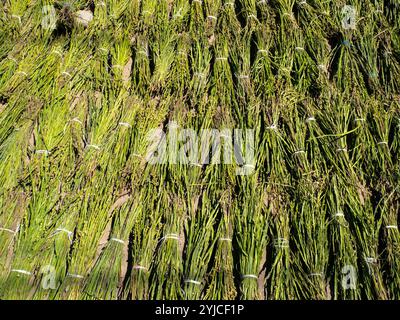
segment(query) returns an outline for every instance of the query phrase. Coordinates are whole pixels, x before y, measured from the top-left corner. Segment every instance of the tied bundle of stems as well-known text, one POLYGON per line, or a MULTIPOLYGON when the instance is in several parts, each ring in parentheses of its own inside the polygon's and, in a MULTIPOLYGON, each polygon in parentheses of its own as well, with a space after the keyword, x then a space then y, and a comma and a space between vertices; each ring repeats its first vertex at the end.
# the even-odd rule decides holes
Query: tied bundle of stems
POLYGON ((80 33, 79 30, 73 30, 73 36, 69 40, 67 48, 68 48, 63 57, 63 64, 59 71, 58 85, 61 87, 65 86, 70 89, 74 88, 75 90, 81 87, 83 87, 88 80, 93 78, 93 70, 95 70, 94 75, 98 69, 95 63, 98 59, 94 59, 93 55, 91 54, 94 50, 94 41, 88 41, 88 38, 92 40, 93 34, 87 34, 86 32, 80 33))
POLYGON ((190 83, 191 77, 190 67, 189 60, 189 56, 191 45, 191 41, 187 33, 183 33, 178 36, 177 42, 174 60, 171 66, 169 80, 163 88, 163 93, 166 94, 167 92, 177 97, 178 98, 185 99, 186 97, 187 84, 190 83))
POLYGON ((83 291, 83 297, 88 299, 115 300, 119 297, 119 289, 123 278, 122 269, 124 253, 133 224, 138 222, 135 220, 140 213, 141 207, 135 202, 140 200, 130 200, 128 194, 116 200, 112 207, 121 206, 115 214, 112 223, 111 231, 108 241, 93 267, 85 283, 83 291), (122 204, 125 200, 126 204, 122 204))
POLYGON ((376 100, 370 100, 371 122, 369 127, 373 138, 369 147, 371 159, 375 165, 371 169, 378 181, 380 186, 387 183, 396 184, 396 178, 386 173, 393 170, 397 160, 394 156, 393 151, 391 134, 392 136, 392 129, 395 125, 394 120, 394 112, 396 109, 396 105, 386 105, 386 109, 381 107, 376 100))
POLYGON ((257 10, 258 14, 258 19, 262 25, 268 25, 269 23, 275 19, 275 14, 273 10, 273 7, 269 4, 267 0, 258 0, 260 1, 256 1, 257 10))
MULTIPOLYGON (((94 89, 99 92, 103 92, 105 89, 110 87, 113 78, 111 76, 115 71, 110 62, 114 57, 110 57, 110 53, 112 49, 115 51, 116 42, 108 31, 104 30, 98 30, 98 34, 94 36, 96 43, 95 50, 94 59, 90 62, 94 64, 91 69, 90 76, 88 72, 88 75, 93 83, 94 89)), ((122 69, 120 72, 122 73, 122 69)))
POLYGON ((187 237, 186 241, 184 265, 184 298, 191 300, 198 300, 203 298, 203 292, 205 285, 205 278, 209 263, 213 252, 214 240, 214 225, 218 207, 213 207, 207 195, 208 192, 204 192, 197 197, 188 197, 189 207, 189 216, 186 222, 186 231, 187 237))
POLYGON ((12 189, 5 189, 4 194, 0 194, 0 207, 2 208, 0 212, 0 283, 3 283, 9 271, 9 264, 12 258, 13 251, 22 220, 26 205, 27 198, 22 189, 17 187, 12 189))
POLYGON ((332 21, 330 11, 330 1, 326 1, 310 0, 307 1, 297 0, 295 6, 297 14, 296 19, 299 25, 303 29, 310 30, 314 30, 315 34, 322 32, 323 34, 329 28, 330 28, 333 22, 332 21))
POLYGON ((150 279, 150 299, 159 299, 176 300, 184 297, 181 286, 181 281, 183 277, 183 248, 184 242, 183 225, 185 216, 185 204, 183 200, 182 190, 174 189, 178 186, 172 186, 170 182, 166 182, 166 187, 160 195, 161 202, 160 209, 164 212, 163 221, 163 232, 162 237, 159 241, 150 279))
POLYGON ((239 2, 241 9, 242 20, 247 22, 246 23, 246 28, 249 30, 254 30, 254 28, 258 25, 260 21, 258 20, 257 13, 257 4, 256 6, 257 1, 255 0, 241 0, 237 2, 239 2))
POLYGON ((232 64, 234 67, 235 72, 234 76, 235 88, 235 93, 237 102, 234 106, 236 112, 235 117, 240 125, 243 125, 246 121, 246 115, 253 116, 245 109, 247 108, 246 104, 250 103, 254 103, 254 93, 253 80, 251 77, 251 41, 253 33, 253 30, 245 29, 240 36, 240 40, 244 45, 241 46, 237 45, 235 49, 231 51, 232 64))
MULTIPOLYGON (((399 79, 400 71, 400 53, 399 49, 395 49, 389 44, 382 44, 381 49, 381 54, 379 55, 378 62, 380 74, 380 78, 382 79, 382 84, 387 94, 391 94, 396 96, 400 89, 400 83, 399 79)), ((399 48, 400 42, 400 36, 399 38, 396 47, 399 48)))
POLYGON ((295 238, 294 241, 297 249, 294 263, 297 265, 299 273, 297 277, 302 289, 298 293, 298 298, 305 299, 322 300, 326 300, 330 298, 327 288, 328 285, 327 272, 329 256, 329 246, 327 234, 328 228, 327 218, 325 214, 326 210, 323 199, 324 194, 323 185, 312 186, 308 180, 299 183, 299 191, 296 196, 299 197, 298 201, 299 205, 295 209, 296 214, 292 217, 293 221, 295 238), (303 198, 308 198, 301 204, 303 198))
MULTIPOLYGON (((235 168, 231 165, 216 165, 222 161, 222 157, 232 156, 229 152, 231 147, 226 148, 231 142, 233 137, 230 131, 224 129, 233 127, 233 121, 230 109, 226 103, 220 107, 216 106, 220 98, 217 93, 220 91, 214 90, 212 94, 210 103, 206 108, 212 117, 212 127, 221 128, 216 137, 207 137, 210 143, 207 147, 212 149, 206 151, 202 148, 202 154, 208 156, 208 161, 201 161, 211 164, 205 168, 204 177, 202 178, 203 192, 212 207, 218 208, 218 212, 216 212, 215 223, 218 223, 213 241, 213 251, 212 258, 209 263, 212 266, 206 280, 207 288, 204 294, 204 299, 214 299, 218 296, 220 299, 229 297, 231 299, 237 297, 237 291, 234 279, 233 240, 234 211, 232 191, 235 183, 235 168)), ((201 128, 209 127, 210 123, 201 124, 201 128)), ((222 91, 224 83, 221 81, 222 91)), ((204 203, 202 198, 200 203, 204 203)))
POLYGON ((363 30, 362 40, 364 40, 357 43, 359 52, 360 52, 363 69, 364 76, 367 87, 370 92, 374 93, 380 90, 380 75, 385 72, 380 72, 378 68, 378 51, 379 43, 376 34, 381 31, 376 31, 374 27, 373 21, 374 17, 370 15, 363 20, 362 26, 358 26, 363 30))
POLYGON ((294 57, 293 58, 293 82, 299 92, 309 92, 313 93, 314 82, 315 83, 318 76, 318 69, 312 57, 308 52, 306 44, 302 34, 297 35, 299 36, 295 36, 296 46, 293 53, 294 57))
POLYGON ((294 31, 298 29, 298 23, 293 13, 296 1, 294 0, 275 0, 277 1, 273 1, 273 6, 279 17, 280 22, 281 36, 285 37, 285 34, 290 35, 294 31))
POLYGON ((300 183, 304 175, 311 173, 313 169, 318 170, 318 167, 313 165, 314 160, 313 156, 308 157, 308 154, 315 154, 316 145, 308 140, 307 140, 309 128, 308 123, 302 119, 301 112, 296 108, 288 110, 287 118, 285 117, 286 134, 289 138, 287 141, 287 154, 291 156, 286 161, 287 164, 293 178, 300 183), (309 161, 311 158, 312 162, 309 161))
POLYGON ((293 156, 287 160, 292 177, 296 179, 294 197, 295 206, 291 222, 293 226, 294 256, 294 263, 297 272, 296 276, 301 288, 298 292, 297 298, 304 299, 330 299, 329 294, 326 289, 328 284, 327 274, 329 246, 328 239, 328 224, 324 200, 325 186, 324 175, 325 177, 324 165, 320 159, 319 148, 318 144, 313 141, 314 129, 310 124, 303 120, 298 109, 294 109, 289 116, 292 122, 288 121, 288 131, 290 139, 288 142, 289 152, 293 156))
POLYGON ((161 189, 150 182, 142 189, 144 204, 141 213, 133 227, 132 232, 130 255, 132 263, 130 272, 130 276, 126 284, 126 288, 125 292, 129 294, 129 298, 133 300, 143 300, 150 299, 150 271, 152 267, 153 259, 157 246, 158 246, 161 233, 161 225, 162 211, 160 210, 161 200, 155 201, 154 195, 160 193, 161 189), (153 215, 148 215, 148 212, 153 212, 153 215))
POLYGON ((163 216, 162 205, 162 198, 158 197, 162 192, 165 175, 154 175, 159 172, 155 167, 147 166, 145 170, 146 179, 141 186, 142 208, 132 229, 131 236, 130 258, 131 262, 128 272, 128 278, 125 284, 124 296, 134 300, 143 300, 150 299, 150 274, 156 249, 159 244, 162 226, 161 220, 163 216), (148 212, 154 213, 149 216, 148 212))
POLYGON ((349 222, 350 212, 344 211, 345 205, 345 198, 342 191, 339 186, 340 184, 339 179, 336 175, 332 175, 330 184, 328 186, 325 198, 329 216, 331 217, 329 224, 328 231, 330 244, 330 266, 329 271, 331 276, 330 283, 332 299, 350 300, 361 299, 361 290, 359 286, 357 277, 359 268, 358 268, 356 240, 350 231, 349 222))
MULTIPOLYGON (((212 81, 210 84, 211 96, 215 98, 215 102, 223 112, 231 113, 230 106, 237 104, 235 97, 235 88, 232 71, 229 64, 230 54, 228 43, 222 34, 216 37, 215 52, 215 57, 214 64, 212 72, 212 81)), ((216 124, 219 126, 224 125, 228 126, 228 123, 225 123, 226 119, 221 119, 223 122, 223 124, 216 124)))
POLYGON ((141 1, 141 17, 140 22, 141 20, 142 25, 145 29, 152 28, 155 24, 155 20, 159 1, 157 0, 150 0, 146 1, 141 1))
POLYGON ((275 9, 279 18, 279 25, 276 34, 277 39, 275 48, 274 49, 274 65, 277 70, 276 83, 276 87, 283 88, 287 88, 293 86, 292 74, 293 73, 294 49, 297 45, 298 47, 297 40, 302 31, 300 31, 293 13, 294 1, 290 0, 279 0, 275 5, 275 9))
POLYGON ((400 36, 397 35, 397 31, 389 28, 389 31, 386 32, 379 36, 379 48, 378 50, 379 54, 377 60, 379 75, 383 89, 385 91, 386 95, 390 94, 396 96, 400 89, 400 82, 399 78, 400 72, 400 36))
POLYGON ((5 85, 18 69, 18 52, 15 48, 14 50, 7 50, 8 55, 5 53, 0 62, 0 93, 3 93, 3 89, 5 85))
POLYGON ((67 299, 80 299, 84 285, 84 280, 88 275, 96 259, 99 242, 109 221, 112 217, 113 211, 110 210, 109 205, 112 201, 113 197, 110 191, 110 178, 101 173, 95 173, 85 187, 83 203, 80 212, 76 229, 76 235, 71 254, 66 276, 60 288, 59 294, 58 298, 67 299), (93 194, 101 194, 101 197, 94 197, 93 194))
POLYGON ((35 114, 42 104, 38 101, 30 101, 27 99, 16 100, 12 99, 7 105, 0 115, 0 119, 2 126, 0 130, 0 182, 2 186, 2 194, 7 190, 9 190, 16 186, 18 182, 18 177, 23 171, 24 165, 28 158, 28 149, 34 126, 35 114), (28 117, 28 109, 31 113, 31 118, 28 117), (27 109, 25 103, 29 105, 27 109))
POLYGON ((0 43, 3 43, 0 47, 0 59, 2 63, 4 58, 14 49, 18 38, 16 36, 19 34, 13 30, 12 25, 8 23, 10 17, 7 13, 5 3, 1 2, 0 5, 0 43))
POLYGON ((216 234, 216 240, 214 252, 214 260, 209 275, 208 287, 204 297, 206 299, 229 300, 237 298, 237 291, 234 280, 233 237, 234 220, 233 203, 233 191, 234 179, 229 176, 229 170, 222 171, 211 166, 207 174, 211 174, 206 176, 210 186, 205 192, 209 192, 208 196, 212 202, 219 208, 218 216, 219 224, 216 234))
POLYGON ((30 77, 35 71, 39 69, 40 63, 45 57, 45 44, 37 40, 28 44, 23 58, 21 57, 18 59, 17 68, 11 68, 15 71, 11 77, 7 77, 2 80, 3 82, 0 88, 0 93, 6 97, 16 93, 29 92, 28 89, 32 84, 30 77))
POLYGON ((305 35, 306 48, 307 52, 313 61, 314 65, 313 73, 318 72, 314 79, 316 81, 310 85, 310 94, 313 96, 318 94, 322 91, 325 86, 331 86, 329 81, 330 75, 331 69, 330 71, 329 58, 330 46, 328 40, 321 33, 317 33, 314 29, 308 28, 305 35))
POLYGON ((16 20, 22 27, 22 19, 24 15, 27 11, 31 1, 29 0, 20 0, 22 1, 14 0, 9 0, 8 3, 11 16, 14 20, 16 20))
POLYGON ((133 89, 139 94, 144 97, 149 95, 149 88, 151 75, 150 64, 150 57, 149 38, 148 40, 149 34, 145 32, 137 36, 135 46, 135 56, 133 66, 133 89))
POLYGON ((275 82, 274 74, 272 57, 274 44, 274 39, 275 35, 273 31, 267 26, 261 23, 255 31, 256 44, 257 48, 257 52, 255 60, 252 66, 252 78, 254 81, 254 91, 256 96, 260 98, 264 104, 271 96, 274 92, 274 88, 275 82))
POLYGON ((173 6, 170 15, 170 19, 175 29, 179 32, 183 32, 186 28, 188 22, 190 10, 190 1, 188 0, 178 0, 173 2, 173 6))
POLYGON ((296 108, 291 116, 292 122, 289 128, 290 138, 288 145, 290 153, 293 156, 287 161, 290 167, 292 177, 296 179, 294 201, 296 204, 291 221, 293 226, 294 258, 294 263, 296 270, 296 277, 300 288, 296 294, 296 298, 303 299, 317 299, 321 300, 331 299, 327 288, 328 282, 327 275, 329 247, 327 231, 328 223, 326 215, 326 209, 324 205, 325 172, 321 170, 323 167, 319 159, 318 150, 318 145, 306 140, 307 136, 312 136, 313 132, 307 132, 311 129, 308 123, 302 120, 296 108))
POLYGON ((349 102, 344 100, 344 96, 336 96, 323 98, 324 103, 330 107, 326 109, 330 111, 324 113, 324 116, 320 118, 319 124, 322 134, 315 138, 320 142, 320 150, 325 160, 327 166, 328 166, 344 179, 349 175, 355 175, 354 171, 350 162, 350 158, 355 151, 351 147, 351 142, 354 136, 353 134, 359 129, 359 126, 351 129, 352 120, 349 102))
POLYGON ((272 241, 270 248, 269 259, 266 272, 265 295, 266 299, 272 300, 291 299, 295 299, 299 297, 299 278, 295 273, 292 249, 290 244, 294 241, 290 237, 291 229, 289 212, 293 212, 295 208, 283 204, 289 203, 289 195, 284 186, 284 182, 277 179, 279 178, 271 178, 268 183, 264 200, 264 205, 273 224, 269 234, 272 241))
MULTIPOLYGON (((106 3, 108 16, 109 17, 111 18, 111 21, 116 21, 123 20, 123 18, 131 1, 123 0, 108 0, 104 3, 106 3)), ((138 1, 134 0, 133 3, 138 1)))
POLYGON ((175 34, 169 25, 166 25, 163 29, 159 30, 159 32, 154 40, 151 44, 151 50, 154 55, 154 69, 152 74, 150 87, 153 92, 158 93, 163 92, 164 88, 169 81, 174 82, 171 78, 171 68, 175 59, 176 54, 175 50, 176 46, 177 38, 175 34))
POLYGON ((41 267, 35 279, 34 288, 34 293, 31 299, 39 300, 50 299, 48 300, 57 299, 60 286, 65 279, 69 259, 69 255, 75 236, 75 228, 79 215, 82 202, 82 196, 79 190, 68 190, 65 198, 61 199, 59 207, 61 208, 57 218, 53 220, 52 231, 49 237, 44 245, 42 249, 41 258, 42 262, 41 267))
POLYGON ((31 172, 26 173, 26 179, 30 184, 29 197, 30 199, 24 209, 24 218, 19 228, 10 270, 7 277, 0 290, 1 297, 8 299, 22 298, 26 299, 31 296, 32 284, 33 279, 36 272, 41 263, 40 251, 49 235, 50 227, 57 213, 56 206, 60 197, 58 189, 53 188, 52 181, 58 177, 53 177, 49 169, 49 161, 45 155, 40 155, 35 161, 31 172))
POLYGON ((218 22, 220 9, 221 11, 222 0, 203 0, 204 4, 206 19, 207 27, 206 25, 207 34, 210 38, 211 37, 213 36, 216 29, 216 26, 218 22))
POLYGON ((113 75, 112 82, 113 80, 113 86, 116 90, 120 85, 127 89, 129 89, 131 82, 131 70, 133 62, 131 55, 130 44, 126 33, 125 35, 121 35, 121 39, 117 39, 114 46, 112 48, 110 53, 111 55, 111 60, 112 64, 111 68, 113 75))
POLYGON ((195 38, 192 47, 190 58, 192 65, 192 79, 189 86, 192 97, 192 105, 197 105, 208 92, 209 83, 208 79, 210 71, 210 65, 212 57, 211 53, 205 39, 203 38, 201 39, 195 38))
POLYGON ((338 187, 347 191, 345 200, 350 214, 349 224, 356 239, 358 248, 359 270, 359 282, 362 283, 363 297, 367 299, 371 299, 388 300, 387 292, 382 275, 379 252, 379 233, 382 222, 382 217, 376 217, 370 201, 359 194, 358 190, 353 187, 344 184, 338 187))
POLYGON ((229 0, 222 0, 222 8, 221 8, 216 30, 217 30, 217 34, 221 35, 225 35, 226 39, 230 44, 234 43, 235 38, 236 39, 237 35, 241 33, 241 25, 236 15, 235 8, 235 1, 229 0))
MULTIPOLYGON (((203 158, 203 148, 197 157, 192 156, 191 163, 189 167, 183 169, 183 181, 186 191, 186 203, 188 215, 185 222, 186 245, 184 255, 184 298, 189 299, 199 299, 203 297, 203 292, 205 285, 205 278, 211 256, 213 251, 214 225, 216 216, 217 208, 213 207, 207 193, 204 190, 202 179, 204 174, 202 165, 206 162, 203 158)), ((202 128, 210 128, 212 121, 212 111, 208 109, 202 120, 194 118, 186 122, 189 127, 202 128)), ((185 144, 182 149, 192 153, 192 148, 200 147, 185 144)), ((178 173, 177 180, 181 174, 178 173)), ((207 154, 209 155, 209 149, 207 154)))
POLYGON ((193 0, 195 1, 191 1, 190 16, 189 28, 190 32, 194 32, 196 34, 201 37, 205 36, 204 30, 205 32, 205 20, 204 13, 203 0, 193 0))
POLYGON ((210 65, 212 57, 210 50, 213 41, 213 37, 208 38, 206 31, 206 24, 203 13, 203 1, 193 1, 191 7, 189 29, 189 37, 193 40, 189 59, 191 63, 192 79, 190 83, 190 88, 194 105, 196 105, 201 98, 208 90, 208 81, 210 70, 210 65))
MULTIPOLYGON (((96 0, 94 4, 94 14, 93 12, 94 19, 93 23, 95 28, 101 30, 102 32, 106 32, 108 25, 109 27, 110 21, 108 18, 108 13, 109 11, 106 4, 110 2, 108 0, 107 3, 102 0, 96 0)), ((131 2, 132 4, 138 1, 138 0, 137 1, 133 1, 131 2)))
POLYGON ((363 62, 359 50, 357 49, 358 43, 361 39, 357 34, 353 34, 352 30, 343 30, 343 34, 339 37, 335 47, 330 54, 330 65, 332 72, 331 77, 338 89, 346 96, 351 96, 354 91, 357 90, 358 94, 364 97, 366 97, 368 93, 364 79, 363 72, 363 62))
POLYGON ((261 199, 264 194, 263 188, 258 185, 257 180, 257 173, 237 180, 240 188, 240 192, 234 205, 235 215, 235 224, 234 237, 236 246, 240 250, 238 253, 238 264, 236 267, 239 273, 237 281, 240 281, 240 298, 245 300, 262 299, 264 295, 262 281, 259 277, 263 266, 263 259, 266 249, 267 243, 267 214, 263 209, 263 203, 261 199))

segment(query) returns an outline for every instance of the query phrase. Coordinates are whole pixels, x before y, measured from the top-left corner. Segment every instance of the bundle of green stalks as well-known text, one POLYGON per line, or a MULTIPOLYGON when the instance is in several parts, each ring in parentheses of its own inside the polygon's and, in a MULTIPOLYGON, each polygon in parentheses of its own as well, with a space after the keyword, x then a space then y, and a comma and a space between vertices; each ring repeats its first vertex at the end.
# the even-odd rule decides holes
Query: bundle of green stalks
POLYGON ((294 209, 284 204, 289 202, 289 198, 285 189, 284 184, 277 179, 269 179, 264 200, 269 219, 271 219, 273 226, 269 231, 270 243, 268 257, 269 262, 266 267, 265 298, 270 300, 289 299, 295 299, 299 297, 299 290, 297 281, 300 281, 293 266, 293 256, 291 244, 292 240, 290 237, 290 220, 289 213, 294 209))
POLYGON ((175 49, 177 40, 175 35, 169 25, 166 25, 165 29, 159 30, 159 32, 154 40, 151 45, 151 51, 153 52, 154 62, 154 69, 153 74, 151 80, 151 87, 150 89, 156 93, 158 92, 162 92, 167 82, 171 81, 169 77, 172 73, 170 71, 174 61, 175 57, 175 49))
POLYGON ((119 289, 122 283, 123 276, 122 271, 124 255, 126 248, 126 244, 129 240, 129 235, 132 227, 140 213, 140 206, 134 202, 141 200, 135 196, 136 200, 130 200, 126 194, 115 201, 114 206, 123 206, 119 209, 113 209, 118 211, 114 216, 109 237, 107 242, 91 271, 89 276, 85 283, 83 291, 83 296, 85 299, 116 300, 119 294, 119 289))
POLYGON ((323 198, 323 181, 319 185, 313 186, 307 179, 297 187, 301 190, 298 196, 300 199, 309 198, 302 203, 299 199, 299 206, 296 210, 297 214, 292 218, 295 230, 296 238, 296 263, 298 266, 296 277, 301 284, 297 297, 303 299, 322 300, 326 300, 330 298, 328 287, 328 276, 327 271, 329 256, 329 247, 327 233, 328 227, 323 198))
POLYGON ((64 197, 60 202, 59 207, 65 209, 60 210, 58 218, 54 220, 52 227, 52 231, 49 237, 44 244, 40 254, 42 260, 42 264, 40 269, 36 276, 34 284, 34 291, 32 299, 43 300, 54 299, 58 296, 60 287, 66 277, 69 258, 69 254, 75 238, 75 230, 82 203, 82 196, 79 190, 71 190, 73 195, 64 197))
MULTIPOLYGON (((8 80, 12 77, 17 70, 18 68, 18 62, 17 58, 19 54, 18 50, 20 46, 16 46, 13 51, 11 48, 5 52, 4 51, 4 56, 0 64, 0 75, 1 73, 0 82, 0 88, 4 88, 3 87, 8 80)), ((2 89, 1 93, 4 94, 2 89)))
POLYGON ((184 30, 187 24, 189 18, 190 8, 190 1, 188 0, 176 0, 178 1, 173 1, 171 10, 169 14, 169 18, 173 26, 177 32, 180 32, 184 30))
POLYGON ((145 29, 149 28, 153 25, 154 25, 157 12, 157 8, 158 2, 157 0, 150 0, 148 1, 141 1, 141 19, 140 21, 142 25, 145 29))
MULTIPOLYGON (((112 21, 117 21, 122 20, 127 9, 129 5, 130 1, 123 1, 111 0, 106 2, 107 15, 111 20, 112 21)), ((133 3, 137 3, 138 1, 136 0, 131 2, 133 3)), ((99 7, 104 5, 99 3, 99 7)))
POLYGON ((251 42, 253 31, 251 28, 244 30, 240 37, 240 41, 245 45, 236 47, 238 48, 232 52, 231 51, 232 63, 236 71, 234 74, 235 92, 237 103, 233 105, 236 107, 236 112, 235 117, 240 125, 243 126, 246 121, 244 117, 248 114, 250 119, 253 115, 252 111, 246 113, 246 104, 255 105, 254 98, 254 92, 253 81, 251 78, 251 42))
MULTIPOLYGON (((354 90, 357 90, 359 94, 365 97, 367 96, 367 92, 363 74, 363 67, 362 56, 357 48, 360 42, 364 40, 358 31, 358 30, 346 29, 341 31, 340 35, 337 38, 331 53, 330 66, 333 74, 331 76, 333 81, 338 87, 338 89, 346 95, 351 95, 354 90)), ((339 27, 341 21, 339 18, 336 23, 339 27)))
POLYGON ((72 249, 70 260, 65 278, 59 290, 58 298, 69 299, 77 299, 81 297, 84 286, 84 280, 88 275, 95 262, 97 255, 98 246, 108 223, 114 213, 110 208, 109 204, 113 198, 109 188, 109 182, 105 181, 103 173, 97 173, 86 186, 84 190, 85 194, 80 212, 79 218, 76 227, 76 235, 72 249), (96 199, 91 195, 95 189, 97 194, 102 194, 101 199, 96 199))
POLYGON ((274 64, 277 71, 277 76, 276 87, 290 87, 292 84, 292 80, 294 53, 296 47, 303 48, 301 44, 297 44, 297 39, 302 31, 299 28, 293 13, 294 1, 283 1, 277 1, 274 8, 279 21, 279 29, 276 34, 277 40, 274 55, 274 64))
POLYGON ((241 10, 241 16, 243 21, 245 21, 247 30, 248 29, 254 29, 259 23, 259 21, 257 15, 257 1, 255 0, 241 0, 237 2, 240 6, 241 10))
MULTIPOLYGON (((184 298, 191 300, 198 300, 204 297, 203 290, 204 292, 206 278, 205 278, 213 251, 213 247, 215 242, 214 227, 215 220, 217 213, 218 207, 212 206, 206 190, 201 195, 189 197, 188 199, 189 209, 189 216, 186 222, 186 231, 187 237, 186 241, 184 265, 184 298)), ((196 167, 191 170, 201 170, 196 167)))
POLYGON ((28 46, 30 48, 26 50, 25 56, 18 59, 12 58, 12 62, 17 64, 17 67, 12 69, 14 71, 11 76, 11 73, 6 73, 1 85, 0 90, 1 94, 6 97, 14 93, 19 92, 26 92, 27 88, 31 85, 31 75, 36 71, 41 70, 38 68, 42 65, 39 63, 43 60, 45 53, 45 44, 38 41, 36 41, 28 46))
POLYGON ((160 195, 161 202, 160 209, 164 212, 162 220, 163 225, 162 236, 159 240, 156 251, 156 254, 150 278, 150 299, 158 299, 175 300, 184 298, 184 294, 181 287, 181 282, 183 279, 183 246, 185 242, 183 229, 186 210, 184 201, 182 191, 176 188, 172 181, 165 181, 165 188, 160 195))
POLYGON ((134 54, 135 52, 133 67, 132 77, 133 87, 136 92, 141 95, 144 96, 148 95, 150 82, 151 73, 150 68, 150 59, 149 36, 148 32, 144 31, 144 32, 138 35, 134 44, 134 54))
POLYGON ((161 201, 154 199, 154 195, 158 195, 161 191, 159 187, 153 185, 153 181, 149 179, 143 189, 143 199, 144 207, 141 211, 132 229, 131 241, 132 245, 129 251, 131 262, 128 266, 127 276, 129 277, 125 284, 124 297, 134 300, 143 300, 150 299, 150 272, 152 265, 155 252, 158 246, 161 233, 161 224, 162 212, 160 209, 161 201), (153 212, 153 215, 148 215, 147 212, 153 212))
POLYGON ((377 217, 374 213, 371 203, 361 197, 358 192, 350 187, 346 186, 348 191, 346 199, 346 207, 348 207, 350 219, 349 226, 356 237, 359 251, 358 255, 360 271, 359 278, 363 292, 363 298, 370 299, 377 299, 384 300, 388 298, 386 289, 382 275, 379 250, 379 233, 382 222, 382 217, 377 217))
POLYGON ((13 251, 24 213, 24 212, 21 208, 25 207, 27 199, 26 195, 24 193, 23 189, 19 188, 15 188, 6 190, 7 194, 2 194, 0 200, 1 208, 2 208, 0 216, 0 281, 3 283, 9 271, 13 251))
POLYGON ((52 187, 52 177, 49 171, 49 161, 46 155, 39 154, 33 159, 37 166, 36 170, 31 172, 26 173, 27 177, 32 185, 26 210, 26 214, 21 223, 15 245, 14 253, 7 278, 1 287, 1 296, 8 299, 19 298, 27 299, 31 296, 32 284, 33 279, 41 263, 41 259, 37 254, 43 246, 45 241, 50 235, 50 226, 54 217, 57 213, 55 209, 60 197, 58 190, 52 187), (15 290, 9 290, 12 286, 15 290))
MULTIPOLYGON (((271 226, 268 231, 269 243, 270 245, 267 252, 268 262, 266 266, 265 295, 266 299, 294 299, 296 287, 294 275, 293 276, 291 239, 289 238, 290 232, 290 218, 289 213, 293 210, 290 206, 291 202, 289 196, 292 188, 289 175, 285 163, 285 159, 289 157, 285 133, 283 128, 284 114, 280 115, 279 104, 273 102, 269 109, 263 110, 265 119, 264 125, 267 132, 262 138, 261 156, 259 160, 259 166, 264 168, 263 170, 264 186, 265 190, 262 198, 265 212, 267 213, 268 221, 271 221, 271 226)), ((281 105, 291 106, 297 97, 287 96, 289 97, 282 97, 281 105)))
POLYGON ((343 192, 340 188, 339 180, 337 176, 332 176, 330 184, 327 189, 326 204, 329 209, 328 213, 330 220, 328 232, 329 232, 329 240, 331 244, 330 249, 330 271, 331 276, 330 283, 331 294, 333 299, 353 300, 362 298, 362 291, 358 284, 358 279, 359 269, 357 257, 357 249, 356 240, 351 232, 349 222, 351 218, 351 212, 344 210, 345 206, 343 192))
POLYGON ((175 57, 170 69, 169 79, 166 85, 163 90, 163 92, 170 92, 170 94, 175 96, 179 99, 185 100, 187 94, 186 89, 187 91, 186 85, 190 82, 191 78, 190 68, 189 63, 190 45, 190 37, 185 33, 183 33, 178 36, 175 52, 175 57))
MULTIPOLYGON (((184 273, 183 286, 184 298, 189 299, 199 299, 203 296, 206 280, 206 275, 213 250, 214 236, 214 226, 217 209, 211 204, 204 189, 207 187, 203 184, 204 170, 204 164, 208 163, 204 158, 206 155, 203 146, 203 140, 204 136, 200 136, 197 146, 188 141, 183 141, 177 145, 178 152, 178 156, 185 164, 176 168, 170 167, 172 169, 176 169, 171 174, 176 182, 184 186, 186 214, 184 218, 185 238, 184 261, 183 269, 184 273), (192 149, 197 147, 197 151, 192 149)), ((188 127, 197 129, 200 134, 200 128, 209 129, 212 122, 213 108, 202 108, 198 111, 201 118, 187 116, 185 120, 188 127)))
MULTIPOLYGON (((209 179, 214 193, 219 180, 223 183, 223 188, 220 189, 221 191, 218 198, 213 201, 218 201, 219 214, 218 212, 219 224, 215 236, 216 240, 214 252, 214 258, 212 262, 212 267, 208 276, 208 286, 204 299, 231 300, 237 298, 237 291, 234 279, 233 236, 234 216, 232 198, 232 187, 234 183, 232 177, 226 176, 226 179, 221 179, 220 173, 216 172, 213 175, 214 179, 209 179)), ((224 174, 225 175, 229 174, 226 170, 224 174)))
POLYGON ((295 192, 293 196, 298 207, 294 208, 294 213, 290 220, 294 230, 295 255, 296 275, 302 283, 307 283, 307 286, 301 286, 302 290, 299 290, 298 297, 304 299, 330 299, 329 295, 327 291, 328 279, 327 271, 329 255, 329 246, 327 234, 328 221, 325 213, 326 209, 324 201, 324 196, 326 181, 324 181, 324 174, 322 170, 323 166, 320 162, 319 155, 319 145, 310 139, 307 141, 307 136, 313 136, 313 130, 297 110, 292 110, 294 111, 291 116, 295 124, 288 128, 290 133, 290 139, 288 142, 289 151, 292 156, 288 158, 288 162, 292 177, 296 178, 295 192))
POLYGON ((218 21, 221 8, 222 2, 221 0, 205 0, 204 3, 204 8, 207 24, 206 31, 207 29, 207 34, 210 38, 214 35, 218 21))
POLYGON ((260 299, 264 298, 263 279, 260 279, 260 274, 263 267, 267 243, 267 217, 268 213, 264 207, 263 197, 265 191, 257 182, 257 173, 250 178, 244 178, 240 183, 240 196, 234 206, 235 214, 235 229, 234 231, 235 241, 240 249, 237 268, 239 274, 240 288, 240 297, 245 300, 260 299))
POLYGON ((267 26, 260 24, 258 28, 255 31, 257 51, 256 57, 252 67, 252 78, 254 81, 254 91, 256 96, 260 98, 262 103, 266 103, 271 96, 274 92, 275 79, 274 74, 274 67, 272 58, 274 43, 274 39, 275 35, 273 30, 272 30, 267 26))
POLYGON ((204 30, 205 28, 203 18, 192 8, 193 25, 189 25, 189 36, 193 39, 190 57, 191 65, 192 78, 190 82, 190 88, 192 103, 194 105, 198 104, 202 97, 208 92, 210 68, 211 68, 211 62, 212 56, 210 50, 210 41, 205 37, 204 30), (197 24, 193 24, 197 20, 197 24))
POLYGON ((232 41, 236 39, 237 34, 239 34, 241 30, 241 25, 235 12, 236 8, 235 2, 228 0, 223 0, 221 6, 222 6, 220 14, 217 25, 217 33, 225 35, 227 40, 232 41))
POLYGON ((213 82, 210 84, 211 88, 211 95, 216 98, 218 104, 224 109, 228 109, 227 106, 234 104, 236 104, 235 97, 235 92, 234 81, 232 71, 229 64, 230 56, 229 43, 223 35, 219 35, 216 37, 214 49, 216 57, 214 61, 214 66, 212 72, 212 76, 213 82))

